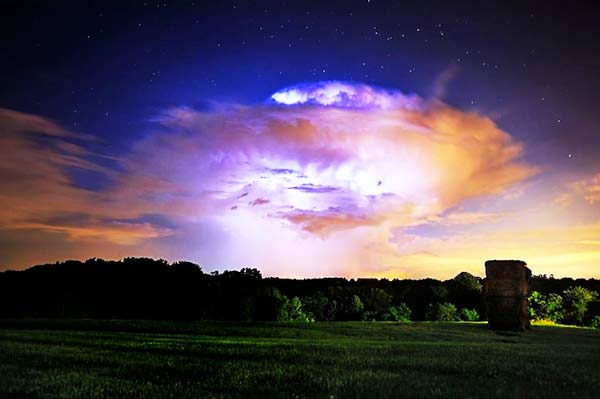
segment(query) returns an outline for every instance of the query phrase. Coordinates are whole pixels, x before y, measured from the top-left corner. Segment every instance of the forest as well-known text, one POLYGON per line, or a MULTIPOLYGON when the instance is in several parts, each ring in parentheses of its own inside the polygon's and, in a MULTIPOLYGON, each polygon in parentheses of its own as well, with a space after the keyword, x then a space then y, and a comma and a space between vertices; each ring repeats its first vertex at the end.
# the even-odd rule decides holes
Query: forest
MULTIPOLYGON (((5 271, 0 274, 0 318, 86 318, 109 319, 201 320, 309 322, 318 321, 421 321, 469 321, 486 320, 482 288, 485 280, 463 271, 451 279, 443 281, 432 279, 410 280, 324 278, 307 279, 263 278, 260 271, 254 268, 205 273, 199 265, 184 261, 170 263, 162 259, 129 257, 116 261, 93 258, 83 262, 72 260, 36 266, 22 271, 5 271)), ((600 327, 600 280, 563 278, 542 275, 532 277, 529 300, 532 319, 548 322, 600 327)))

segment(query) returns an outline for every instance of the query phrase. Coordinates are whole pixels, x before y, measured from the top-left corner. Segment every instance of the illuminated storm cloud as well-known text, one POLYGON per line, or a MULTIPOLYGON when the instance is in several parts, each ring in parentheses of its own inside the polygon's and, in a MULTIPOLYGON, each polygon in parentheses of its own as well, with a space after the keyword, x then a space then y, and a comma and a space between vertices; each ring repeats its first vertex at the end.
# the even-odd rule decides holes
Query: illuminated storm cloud
POLYGON ((469 198, 499 192, 531 175, 535 170, 517 161, 523 149, 490 120, 476 114, 463 112, 438 102, 428 104, 416 96, 407 96, 397 91, 379 89, 362 84, 324 82, 296 86, 279 91, 272 95, 273 102, 256 106, 231 106, 205 112, 184 108, 170 110, 161 120, 167 132, 151 136, 137 146, 129 158, 127 180, 136 182, 149 175, 180 188, 185 195, 186 209, 194 209, 195 216, 204 212, 219 215, 235 224, 235 213, 250 212, 259 224, 266 218, 285 220, 283 228, 298 228, 320 236, 327 236, 338 231, 381 224, 410 225, 439 214, 469 198), (158 168, 154 160, 158 153, 163 160, 158 168), (203 205, 192 205, 195 200, 203 205))
MULTIPOLYGON (((95 251, 102 242, 116 254, 140 253, 175 258, 189 258, 211 265, 256 265, 269 274, 289 275, 360 274, 365 270, 380 271, 395 267, 400 246, 395 242, 399 230, 448 217, 448 213, 469 199, 498 194, 535 173, 535 169, 519 161, 524 148, 486 117, 453 108, 441 102, 427 102, 414 95, 357 84, 332 82, 299 85, 276 92, 265 104, 245 106, 226 103, 206 112, 183 107, 168 110, 157 120, 161 127, 137 142, 118 161, 118 171, 95 166, 84 151, 65 143, 42 149, 28 132, 39 128, 28 125, 34 116, 12 113, 9 126, 22 126, 6 137, 15 149, 22 148, 25 153, 12 155, 37 161, 30 167, 41 171, 23 176, 29 196, 20 199, 19 189, 5 193, 1 214, 5 227, 64 233, 70 241, 88 243, 77 248, 86 254, 100 256, 95 251), (109 175, 111 184, 94 192, 79 188, 66 177, 66 166, 77 165, 109 175), (48 206, 44 194, 50 192, 65 195, 48 206), (27 179, 31 176, 41 176, 50 170, 57 178, 27 179)), ((452 223, 481 219, 476 215, 455 215, 452 223)))

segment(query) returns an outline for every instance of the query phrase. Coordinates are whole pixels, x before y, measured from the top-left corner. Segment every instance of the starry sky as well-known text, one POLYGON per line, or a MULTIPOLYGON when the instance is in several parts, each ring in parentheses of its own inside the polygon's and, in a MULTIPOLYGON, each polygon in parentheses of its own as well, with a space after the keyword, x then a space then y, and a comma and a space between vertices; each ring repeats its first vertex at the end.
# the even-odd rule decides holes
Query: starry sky
POLYGON ((516 258, 525 260, 536 274, 600 278, 600 27, 596 17, 599 10, 576 2, 505 2, 488 5, 368 0, 358 1, 203 2, 199 1, 65 2, 3 1, 0 7, 1 55, 0 88, 0 270, 21 269, 33 264, 94 257, 146 256, 196 261, 208 271, 257 266, 267 276, 300 277, 330 276, 408 278, 448 278, 464 270, 481 276, 485 259, 516 258))

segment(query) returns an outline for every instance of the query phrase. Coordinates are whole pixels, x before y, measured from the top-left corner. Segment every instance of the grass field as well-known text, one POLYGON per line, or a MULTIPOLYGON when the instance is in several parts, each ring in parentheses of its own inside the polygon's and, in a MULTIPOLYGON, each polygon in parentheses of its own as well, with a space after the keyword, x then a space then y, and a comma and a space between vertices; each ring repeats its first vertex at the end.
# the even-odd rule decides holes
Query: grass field
POLYGON ((552 327, 534 327, 534 331, 526 334, 499 334, 488 331, 484 323, 409 323, 361 322, 296 324, 256 324, 201 322, 109 321, 30 321, 0 320, 0 398, 305 398, 359 398, 437 397, 526 398, 600 397, 600 332, 587 329, 552 327))

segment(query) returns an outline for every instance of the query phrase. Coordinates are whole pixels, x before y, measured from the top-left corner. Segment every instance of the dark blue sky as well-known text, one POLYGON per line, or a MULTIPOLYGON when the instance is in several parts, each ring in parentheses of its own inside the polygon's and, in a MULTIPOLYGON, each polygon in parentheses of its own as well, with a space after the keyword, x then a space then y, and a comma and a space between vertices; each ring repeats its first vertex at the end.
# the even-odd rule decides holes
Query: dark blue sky
POLYGON ((537 154, 534 148, 530 155, 542 160, 571 153, 585 164, 591 160, 590 143, 598 150, 596 105, 600 88, 599 33, 594 11, 579 4, 562 4, 558 2, 518 2, 514 5, 455 5, 448 2, 388 2, 375 0, 332 2, 237 2, 167 1, 105 2, 51 2, 4 1, 2 6, 3 60, 1 64, 0 106, 46 116, 74 129, 103 137, 117 148, 144 134, 150 119, 165 108, 184 105, 199 109, 212 100, 258 103, 280 88, 300 82, 324 80, 354 80, 416 93, 424 97, 432 96, 435 79, 453 64, 459 71, 449 84, 446 101, 460 108, 472 108, 494 117, 502 128, 525 142, 538 144, 542 150, 537 154))

